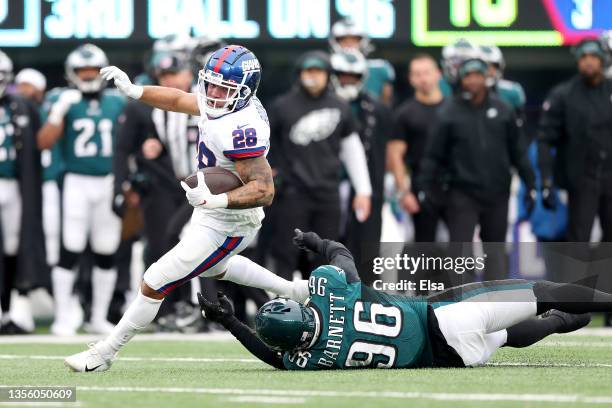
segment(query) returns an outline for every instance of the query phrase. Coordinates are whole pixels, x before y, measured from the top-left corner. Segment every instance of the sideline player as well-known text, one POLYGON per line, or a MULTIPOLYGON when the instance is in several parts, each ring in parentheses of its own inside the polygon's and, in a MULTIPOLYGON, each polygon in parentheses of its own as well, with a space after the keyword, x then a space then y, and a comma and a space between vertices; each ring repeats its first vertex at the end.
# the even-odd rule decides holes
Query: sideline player
POLYGON ((74 335, 81 324, 81 318, 75 311, 75 298, 71 295, 77 276, 75 272, 79 259, 89 240, 95 262, 92 271, 92 299, 91 318, 85 328, 89 333, 106 334, 114 327, 107 320, 107 312, 114 291, 117 274, 113 257, 120 241, 121 221, 112 211, 113 187, 111 168, 115 136, 115 124, 125 104, 125 98, 115 90, 104 89, 104 81, 100 74, 100 69, 108 64, 107 55, 94 44, 84 44, 69 54, 66 60, 65 69, 69 88, 56 88, 48 93, 42 108, 42 119, 45 123, 37 135, 39 149, 51 149, 55 144, 59 144, 65 172, 62 190, 62 209, 61 246, 59 260, 52 270, 53 296, 55 303, 55 316, 51 331, 55 335, 74 335))
POLYGON ((144 274, 141 290, 111 334, 85 351, 66 358, 65 364, 75 372, 107 371, 118 352, 139 330, 144 328, 154 319, 165 296, 176 287, 199 275, 221 279, 266 290, 299 300, 308 298, 307 281, 291 282, 284 280, 244 257, 236 255, 246 248, 259 230, 263 216, 262 207, 271 204, 274 193, 271 170, 266 158, 269 148, 269 126, 265 110, 255 95, 261 78, 260 63, 254 54, 243 46, 231 45, 215 51, 199 74, 197 93, 188 93, 178 89, 155 86, 140 86, 132 84, 127 74, 113 66, 104 68, 101 73, 106 80, 113 80, 118 89, 130 97, 161 109, 201 116, 198 146, 198 168, 217 166, 230 170, 240 177, 245 185, 227 193, 212 195, 204 181, 203 173, 198 173, 198 184, 193 190, 183 183, 188 201, 195 209, 189 226, 180 243, 150 266, 144 274))
POLYGON ((452 288, 427 298, 414 298, 377 292, 361 283, 351 253, 338 242, 320 239, 315 233, 306 233, 296 230, 295 245, 323 254, 330 264, 314 270, 309 281, 310 297, 304 305, 288 299, 275 299, 262 306, 256 316, 256 334, 234 317, 231 302, 223 294, 219 294, 219 303, 213 303, 199 295, 199 301, 205 318, 222 323, 247 349, 261 360, 279 369, 308 369, 455 367, 479 366, 486 363, 497 349, 503 346, 520 348, 529 346, 553 333, 566 333, 579 329, 590 322, 590 312, 612 311, 612 295, 583 286, 542 281, 509 280, 474 283, 452 288))

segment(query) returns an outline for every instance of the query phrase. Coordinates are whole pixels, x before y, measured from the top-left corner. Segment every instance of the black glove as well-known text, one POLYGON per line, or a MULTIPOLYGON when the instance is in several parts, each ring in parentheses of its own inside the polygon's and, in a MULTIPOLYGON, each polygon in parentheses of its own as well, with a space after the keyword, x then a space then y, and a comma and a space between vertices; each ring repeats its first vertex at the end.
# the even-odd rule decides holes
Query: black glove
POLYGON ((218 303, 214 303, 205 298, 199 291, 197 295, 203 317, 214 322, 222 323, 230 318, 234 315, 234 308, 230 299, 222 292, 217 291, 218 303))
POLYGON ((526 192, 523 201, 526 209, 527 215, 528 218, 532 213, 535 207, 536 199, 537 195, 535 189, 531 189, 526 192))
POLYGON ((545 187, 541 189, 542 201, 544 207, 549 210, 553 210, 556 208, 557 202, 556 204, 556 199, 551 188, 549 187, 545 187))
POLYGON ((305 250, 309 250, 313 251, 318 252, 318 248, 322 240, 316 233, 312 232, 308 232, 304 233, 299 229, 296 228, 294 231, 295 235, 293 238, 293 243, 301 249, 305 250))

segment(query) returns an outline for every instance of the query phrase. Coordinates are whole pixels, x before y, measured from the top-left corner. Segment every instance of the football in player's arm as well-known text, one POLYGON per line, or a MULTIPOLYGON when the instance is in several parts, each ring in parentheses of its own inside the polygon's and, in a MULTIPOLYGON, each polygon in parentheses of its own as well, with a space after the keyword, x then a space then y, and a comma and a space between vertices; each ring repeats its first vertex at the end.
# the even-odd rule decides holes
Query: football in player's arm
POLYGON ((264 362, 278 369, 309 369, 456 367, 477 366, 485 364, 497 349, 504 346, 517 348, 526 347, 553 333, 565 333, 579 329, 590 322, 590 312, 612 311, 612 295, 580 285, 555 283, 544 281, 509 280, 474 283, 452 288, 427 298, 413 298, 379 292, 361 284, 351 255, 345 247, 334 241, 320 239, 316 234, 297 231, 294 244, 325 256, 329 264, 316 269, 309 280, 310 298, 303 304, 280 298, 266 303, 257 313, 254 331, 234 317, 231 300, 220 292, 215 302, 198 295, 204 317, 222 324, 253 354, 264 362))

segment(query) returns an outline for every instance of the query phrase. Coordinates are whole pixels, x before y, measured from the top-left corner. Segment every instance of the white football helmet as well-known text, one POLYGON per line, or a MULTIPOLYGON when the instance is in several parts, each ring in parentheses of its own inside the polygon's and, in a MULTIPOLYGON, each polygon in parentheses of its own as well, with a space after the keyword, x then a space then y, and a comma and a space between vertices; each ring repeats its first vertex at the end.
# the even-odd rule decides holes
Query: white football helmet
POLYGON ((442 65, 444 76, 449 83, 453 85, 457 83, 458 79, 458 69, 461 64, 468 59, 481 58, 481 53, 479 48, 465 39, 461 39, 454 43, 444 46, 442 50, 442 65))
POLYGON ((360 27, 350 18, 345 18, 334 23, 331 29, 331 34, 329 38, 329 43, 332 51, 337 53, 343 51, 343 49, 338 42, 339 38, 352 36, 361 38, 360 43, 359 50, 363 55, 367 55, 373 51, 373 47, 371 44, 370 39, 366 31, 360 27))
POLYGON ((338 96, 348 101, 355 100, 363 88, 367 76, 368 68, 366 58, 358 50, 343 50, 343 51, 332 54, 331 58, 332 74, 330 78, 332 84, 338 96), (359 82, 348 85, 342 85, 338 77, 340 73, 350 74, 360 77, 359 82))
POLYGON ((493 65, 496 69, 496 73, 494 77, 488 77, 487 82, 488 86, 494 86, 499 80, 503 78, 503 73, 506 67, 505 60, 501 51, 500 48, 495 45, 484 45, 480 46, 481 58, 489 65, 493 65))
POLYGON ((102 68, 109 65, 108 59, 105 53, 98 47, 92 44, 85 44, 80 46, 69 54, 65 63, 65 69, 66 77, 69 83, 77 88, 83 93, 92 93, 99 92, 105 86, 106 82, 99 74, 95 79, 86 81, 79 78, 76 71, 83 68, 102 68))
POLYGON ((0 97, 3 96, 7 87, 13 79, 13 64, 11 59, 4 52, 0 51, 0 97))

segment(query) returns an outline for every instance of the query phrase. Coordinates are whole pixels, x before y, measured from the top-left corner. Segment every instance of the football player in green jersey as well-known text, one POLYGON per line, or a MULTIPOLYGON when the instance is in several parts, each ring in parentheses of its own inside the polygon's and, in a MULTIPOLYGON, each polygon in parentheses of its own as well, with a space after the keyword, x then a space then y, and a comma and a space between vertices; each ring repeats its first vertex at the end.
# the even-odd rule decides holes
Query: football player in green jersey
MULTIPOLYGON (((357 50, 367 57, 372 52, 374 48, 367 33, 350 18, 346 18, 335 23, 332 27, 329 42, 332 52, 337 53, 347 50, 357 50)), ((393 84, 395 81, 395 72, 393 67, 387 60, 367 58, 368 68, 364 88, 370 95, 379 100, 388 106, 391 106, 393 98, 393 84)))
POLYGON ((522 86, 517 82, 511 81, 503 78, 503 74, 506 66, 505 60, 501 51, 496 45, 488 45, 486 46, 480 46, 481 58, 487 63, 489 68, 487 80, 487 86, 492 90, 503 100, 509 104, 514 108, 518 115, 523 115, 524 108, 526 101, 525 93, 522 86))
POLYGON ((214 303, 198 294, 204 317, 221 323, 253 354, 266 363, 280 369, 407 368, 428 367, 463 367, 484 365, 499 347, 526 347, 553 333, 565 333, 579 329, 590 322, 590 312, 612 311, 612 295, 577 284, 563 284, 544 281, 508 280, 473 283, 452 288, 427 298, 393 295, 375 291, 361 283, 350 252, 342 244, 296 230, 294 241, 298 246, 323 255, 329 264, 313 270, 309 281, 310 297, 304 304, 281 298, 266 303, 257 313, 254 332, 234 317, 231 301, 222 293, 214 303))
POLYGON ((90 322, 84 327, 91 333, 109 333, 113 326, 106 319, 116 280, 116 271, 113 260, 113 256, 119 244, 121 223, 119 218, 112 212, 113 184, 111 170, 113 150, 116 136, 115 128, 126 101, 117 90, 104 89, 105 82, 98 71, 109 63, 104 52, 94 44, 84 44, 68 55, 65 66, 69 88, 56 88, 48 93, 42 108, 44 124, 38 135, 39 149, 49 149, 58 143, 63 158, 64 178, 62 196, 62 238, 59 262, 52 270, 52 278, 55 303, 55 319, 51 329, 52 333, 60 335, 73 335, 79 327, 81 319, 75 318, 75 303, 72 292, 76 276, 74 270, 80 255, 89 241, 94 256, 92 308, 90 322))

